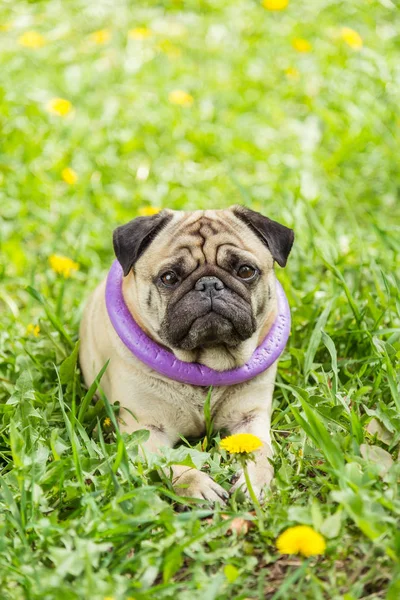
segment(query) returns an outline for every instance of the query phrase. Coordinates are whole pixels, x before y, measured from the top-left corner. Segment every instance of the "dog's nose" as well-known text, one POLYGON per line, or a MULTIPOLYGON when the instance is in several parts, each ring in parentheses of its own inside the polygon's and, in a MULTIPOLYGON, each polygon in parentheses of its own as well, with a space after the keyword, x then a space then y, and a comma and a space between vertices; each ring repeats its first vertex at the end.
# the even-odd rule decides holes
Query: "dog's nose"
POLYGON ((224 289, 224 285, 222 281, 218 278, 214 276, 208 276, 200 278, 195 285, 195 290, 203 292, 210 290, 211 291, 224 289))

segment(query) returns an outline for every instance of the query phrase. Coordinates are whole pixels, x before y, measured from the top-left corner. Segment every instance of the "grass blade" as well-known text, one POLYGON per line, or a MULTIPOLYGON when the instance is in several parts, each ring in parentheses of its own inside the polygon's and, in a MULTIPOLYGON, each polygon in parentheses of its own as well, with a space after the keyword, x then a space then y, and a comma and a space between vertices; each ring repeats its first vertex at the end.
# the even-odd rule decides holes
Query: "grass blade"
POLYGON ((305 356, 304 361, 304 375, 306 379, 307 379, 312 368, 314 358, 319 346, 321 340, 322 334, 322 329, 324 328, 332 308, 333 300, 327 304, 327 305, 319 317, 313 330, 305 356))
POLYGON ((109 364, 110 360, 108 360, 102 368, 89 388, 83 399, 79 409, 77 420, 81 423, 83 422, 88 408, 99 386, 101 379, 109 364))

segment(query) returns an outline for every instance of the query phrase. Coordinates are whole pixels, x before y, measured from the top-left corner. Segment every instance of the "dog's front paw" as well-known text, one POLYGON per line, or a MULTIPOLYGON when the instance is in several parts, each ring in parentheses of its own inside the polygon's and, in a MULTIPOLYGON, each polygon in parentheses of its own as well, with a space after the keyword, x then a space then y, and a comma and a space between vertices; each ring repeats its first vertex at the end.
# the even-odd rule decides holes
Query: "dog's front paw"
MULTIPOLYGON (((259 464, 251 462, 247 466, 250 482, 255 494, 259 498, 261 498, 265 492, 266 487, 268 487, 274 475, 274 471, 272 465, 268 462, 263 461, 259 464)), ((250 496, 243 471, 240 471, 238 479, 230 489, 231 494, 240 489, 248 498, 250 496)))
POLYGON ((196 498, 212 502, 225 503, 229 495, 226 491, 209 476, 205 473, 193 468, 179 466, 175 466, 174 469, 173 483, 174 491, 180 496, 196 498))

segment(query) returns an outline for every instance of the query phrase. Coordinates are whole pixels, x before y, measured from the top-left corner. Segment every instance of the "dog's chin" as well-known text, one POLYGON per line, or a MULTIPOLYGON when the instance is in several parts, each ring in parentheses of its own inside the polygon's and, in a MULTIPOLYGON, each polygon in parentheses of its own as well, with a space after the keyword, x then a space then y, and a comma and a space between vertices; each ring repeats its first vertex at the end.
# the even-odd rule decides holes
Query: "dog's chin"
POLYGON ((199 363, 217 371, 224 371, 242 366, 250 357, 256 346, 256 340, 254 334, 239 335, 233 323, 226 318, 214 313, 210 313, 207 315, 196 319, 185 336, 178 343, 168 344, 176 357, 183 362, 194 363, 199 363))
POLYGON ((206 315, 199 317, 194 321, 186 335, 176 344, 176 348, 183 350, 195 350, 215 347, 223 345, 234 348, 243 341, 236 330, 232 322, 226 318, 214 312, 211 312, 206 315))

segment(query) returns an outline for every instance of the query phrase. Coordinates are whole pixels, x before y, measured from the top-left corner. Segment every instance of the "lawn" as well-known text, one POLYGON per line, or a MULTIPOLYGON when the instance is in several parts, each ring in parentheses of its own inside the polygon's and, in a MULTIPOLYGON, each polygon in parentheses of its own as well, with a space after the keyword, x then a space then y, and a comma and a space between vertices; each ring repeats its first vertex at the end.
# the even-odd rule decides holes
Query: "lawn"
POLYGON ((400 399, 399 376, 400 340, 400 138, 400 13, 392 0, 303 1, 243 0, 47 1, 3 1, 0 8, 0 315, 0 596, 2 600, 124 600, 130 599, 235 600, 363 600, 400 598, 400 508, 399 485, 400 399), (295 229, 296 241, 286 269, 276 269, 290 302, 293 322, 290 340, 279 366, 272 425, 275 451, 275 478, 258 518, 250 501, 239 493, 224 509, 177 499, 161 467, 184 461, 205 468, 228 490, 236 461, 219 448, 219 433, 145 460, 137 456, 142 434, 123 436, 113 429, 114 412, 105 400, 93 405, 94 388, 85 390, 76 362, 78 329, 85 298, 106 273, 113 259, 111 233, 117 225, 161 207, 186 209, 223 207, 240 202, 295 229), (293 525, 310 525, 325 537, 326 554, 312 558, 278 554, 277 535, 293 525), (55 273, 49 257, 63 255, 77 263, 71 272, 55 273))

